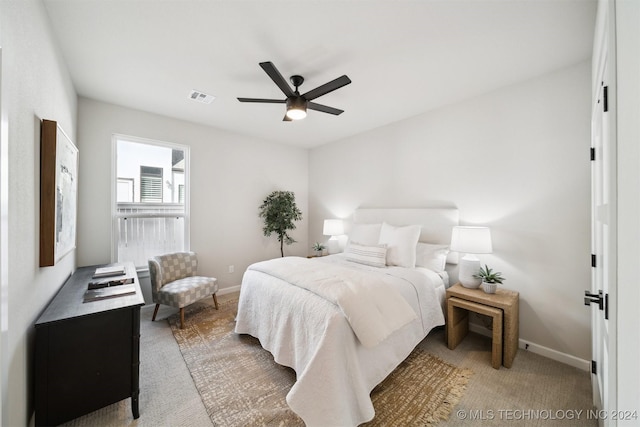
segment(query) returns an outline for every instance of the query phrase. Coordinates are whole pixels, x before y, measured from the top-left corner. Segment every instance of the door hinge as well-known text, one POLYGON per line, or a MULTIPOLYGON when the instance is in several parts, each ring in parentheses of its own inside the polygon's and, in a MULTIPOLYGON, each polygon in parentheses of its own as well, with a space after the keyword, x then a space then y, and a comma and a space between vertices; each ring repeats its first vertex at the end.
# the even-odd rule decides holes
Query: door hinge
POLYGON ((596 148, 592 147, 590 149, 590 159, 591 161, 595 161, 596 155, 595 149, 596 148))
POLYGON ((604 86, 603 91, 603 111, 606 112, 608 111, 608 86, 604 86))
POLYGON ((592 360, 591 363, 591 373, 593 374, 597 374, 597 362, 594 360, 592 360))
POLYGON ((596 266, 596 256, 595 254, 591 254, 591 267, 595 268, 596 266))

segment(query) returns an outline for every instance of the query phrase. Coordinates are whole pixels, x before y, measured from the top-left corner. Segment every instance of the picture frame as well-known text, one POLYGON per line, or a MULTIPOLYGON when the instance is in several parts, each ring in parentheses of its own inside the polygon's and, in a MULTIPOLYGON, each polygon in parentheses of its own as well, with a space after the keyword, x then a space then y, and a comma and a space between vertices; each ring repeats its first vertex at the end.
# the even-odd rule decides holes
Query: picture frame
POLYGON ((56 121, 42 119, 41 125, 40 160, 40 250, 39 263, 40 267, 53 266, 76 247, 77 200, 78 170, 78 149, 56 121))

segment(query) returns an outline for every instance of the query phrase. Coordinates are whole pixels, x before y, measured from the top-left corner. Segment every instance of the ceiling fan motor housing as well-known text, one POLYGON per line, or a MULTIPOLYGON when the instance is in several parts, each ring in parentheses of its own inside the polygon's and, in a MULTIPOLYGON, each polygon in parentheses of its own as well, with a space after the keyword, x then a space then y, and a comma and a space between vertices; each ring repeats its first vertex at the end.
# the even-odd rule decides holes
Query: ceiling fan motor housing
POLYGON ((288 111, 290 109, 305 110, 306 112, 307 106, 307 101, 301 96, 294 96, 292 97, 288 97, 286 101, 286 105, 288 111))

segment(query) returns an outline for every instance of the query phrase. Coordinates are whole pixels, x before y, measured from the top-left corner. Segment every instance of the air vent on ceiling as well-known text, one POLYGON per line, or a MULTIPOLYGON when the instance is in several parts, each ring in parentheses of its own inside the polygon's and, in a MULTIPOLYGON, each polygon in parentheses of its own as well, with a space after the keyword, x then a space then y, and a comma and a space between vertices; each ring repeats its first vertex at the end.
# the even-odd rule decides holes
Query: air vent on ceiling
POLYGON ((189 98, 195 101, 200 102, 205 104, 209 104, 216 98, 213 96, 196 90, 192 90, 189 95, 189 98))

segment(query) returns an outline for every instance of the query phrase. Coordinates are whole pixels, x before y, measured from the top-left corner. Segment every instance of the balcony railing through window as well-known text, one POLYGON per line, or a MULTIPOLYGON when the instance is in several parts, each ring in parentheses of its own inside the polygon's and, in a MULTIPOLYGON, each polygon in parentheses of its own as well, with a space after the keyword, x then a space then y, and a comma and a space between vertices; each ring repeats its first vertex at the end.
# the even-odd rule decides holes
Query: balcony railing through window
POLYGON ((146 269, 150 257, 162 254, 185 250, 185 212, 183 204, 153 203, 118 203, 115 217, 117 237, 117 262, 132 261, 139 269, 146 269))

